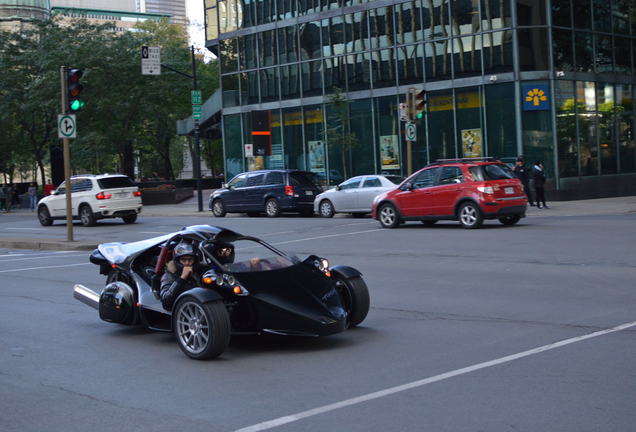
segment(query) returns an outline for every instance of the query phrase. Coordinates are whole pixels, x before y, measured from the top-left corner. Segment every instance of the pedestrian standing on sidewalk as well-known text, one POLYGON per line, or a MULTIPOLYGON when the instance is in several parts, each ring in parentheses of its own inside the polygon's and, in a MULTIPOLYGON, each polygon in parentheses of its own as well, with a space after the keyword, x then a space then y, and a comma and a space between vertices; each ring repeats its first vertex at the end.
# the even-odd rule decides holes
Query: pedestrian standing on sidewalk
POLYGON ((5 193, 6 185, 2 184, 4 185, 0 186, 0 210, 5 210, 5 193))
POLYGON ((530 206, 535 206, 533 201, 529 183, 530 177, 528 171, 525 165, 525 157, 521 154, 517 159, 513 171, 516 177, 520 179, 523 185, 524 191, 527 197, 530 206))
POLYGON ((4 193, 5 197, 4 201, 5 203, 5 210, 6 212, 10 212, 12 204, 13 198, 13 192, 14 190, 12 185, 7 185, 4 189, 4 193))
POLYGON ((30 208, 32 212, 35 211, 37 200, 38 188, 35 182, 32 182, 29 187, 28 189, 28 193, 30 202, 30 208))
POLYGON ((545 182, 546 180, 544 171, 544 167, 541 161, 537 161, 533 168, 533 182, 535 191, 535 195, 537 204, 537 208, 541 209, 542 208, 549 209, 550 207, 546 204, 544 188, 545 182))

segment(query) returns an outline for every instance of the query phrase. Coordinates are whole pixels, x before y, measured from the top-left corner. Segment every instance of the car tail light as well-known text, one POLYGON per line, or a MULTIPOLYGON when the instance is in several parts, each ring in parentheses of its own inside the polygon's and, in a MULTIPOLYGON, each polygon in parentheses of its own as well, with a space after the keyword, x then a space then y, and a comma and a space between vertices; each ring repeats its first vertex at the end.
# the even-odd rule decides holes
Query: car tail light
POLYGON ((136 198, 137 197, 141 196, 141 192, 139 191, 134 191, 133 194, 136 198))
POLYGON ((477 189, 481 192, 485 194, 494 194, 494 188, 490 186, 478 186, 477 189))
POLYGON ((109 199, 110 199, 112 195, 110 194, 104 194, 104 192, 102 191, 97 194, 96 195, 96 199, 100 200, 109 199))
POLYGON ((294 190, 293 186, 289 185, 286 185, 285 188, 285 195, 289 196, 293 196, 294 194, 294 190))

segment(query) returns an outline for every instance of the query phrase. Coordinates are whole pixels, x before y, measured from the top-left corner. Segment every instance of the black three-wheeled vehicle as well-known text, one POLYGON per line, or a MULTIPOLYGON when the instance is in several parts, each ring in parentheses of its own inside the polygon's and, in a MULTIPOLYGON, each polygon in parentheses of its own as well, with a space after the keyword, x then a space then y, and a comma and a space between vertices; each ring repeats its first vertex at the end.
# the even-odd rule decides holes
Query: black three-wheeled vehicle
POLYGON ((90 256, 90 261, 100 267, 100 273, 107 276, 106 286, 98 293, 82 285, 74 286, 74 297, 98 310, 101 319, 118 324, 133 325, 140 324, 157 331, 173 331, 177 342, 185 354, 194 359, 207 359, 220 355, 227 347, 231 334, 250 333, 265 333, 300 336, 324 336, 342 332, 361 323, 367 315, 369 308, 369 292, 360 272, 348 266, 330 266, 326 259, 312 255, 302 261, 286 254, 258 238, 242 235, 227 229, 206 225, 185 227, 178 232, 137 242, 101 244, 90 256), (201 285, 184 292, 178 297, 170 311, 163 308, 159 294, 161 277, 170 261, 173 250, 181 241, 191 242, 197 254, 201 285), (233 262, 221 263, 210 251, 218 244, 231 245, 233 249, 233 262))

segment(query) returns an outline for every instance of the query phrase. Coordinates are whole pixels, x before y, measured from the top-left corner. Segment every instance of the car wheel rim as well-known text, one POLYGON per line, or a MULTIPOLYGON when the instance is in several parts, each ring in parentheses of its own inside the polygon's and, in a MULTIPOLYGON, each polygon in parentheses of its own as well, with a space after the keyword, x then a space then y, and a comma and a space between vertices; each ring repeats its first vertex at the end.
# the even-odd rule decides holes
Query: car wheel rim
POLYGON ((215 202, 214 205, 214 211, 215 215, 218 215, 222 213, 223 209, 222 204, 219 202, 215 202))
POLYGON ((81 213, 81 221, 83 224, 87 224, 89 221, 89 216, 85 208, 84 208, 81 213))
POLYGON ((277 208, 276 203, 272 201, 269 201, 267 204, 267 212, 269 216, 276 214, 277 208))
POLYGON ((38 214, 39 218, 42 223, 44 223, 47 221, 48 217, 45 210, 41 210, 38 214))
POLYGON ((346 313, 346 317, 347 327, 349 327, 352 299, 344 281, 337 279, 336 282, 336 288, 341 299, 343 303, 343 307, 346 313))
POLYGON ((210 336, 209 325, 203 309, 200 305, 192 302, 187 302, 179 309, 177 317, 177 335, 183 347, 189 352, 193 354, 199 354, 207 347, 210 336))
POLYGON ((380 215, 382 223, 385 225, 392 225, 394 222, 395 218, 395 214, 394 210, 390 207, 384 207, 381 211, 381 215, 380 215))
POLYGON ((471 206, 467 206, 462 209, 461 216, 461 221, 466 225, 473 225, 476 221, 477 220, 476 209, 471 206))
POLYGON ((324 216, 328 216, 331 214, 332 208, 331 210, 331 205, 327 202, 321 204, 321 214, 324 216))

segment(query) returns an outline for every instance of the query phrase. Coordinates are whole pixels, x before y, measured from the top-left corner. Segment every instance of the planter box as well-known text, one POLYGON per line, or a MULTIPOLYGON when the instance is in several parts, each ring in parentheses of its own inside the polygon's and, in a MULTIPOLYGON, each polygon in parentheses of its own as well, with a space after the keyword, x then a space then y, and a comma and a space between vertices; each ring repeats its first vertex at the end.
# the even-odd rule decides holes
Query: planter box
POLYGON ((193 196, 193 188, 179 188, 171 190, 141 190, 142 205, 167 204, 175 204, 185 200, 193 196))

